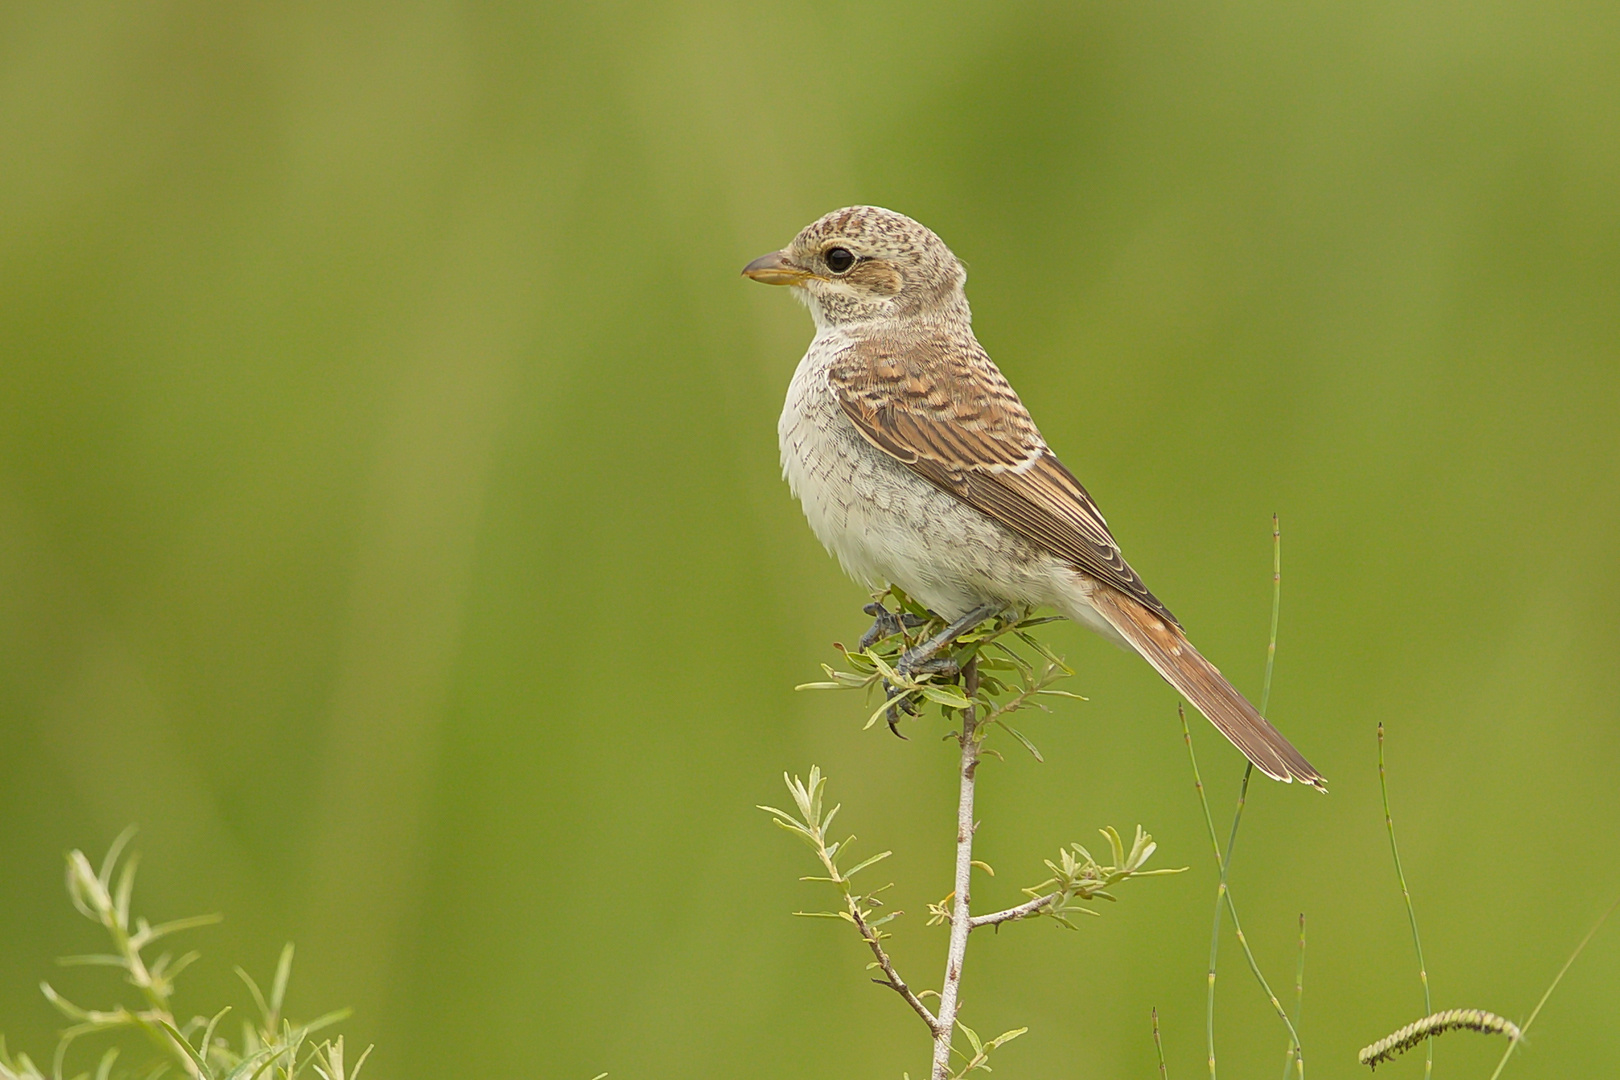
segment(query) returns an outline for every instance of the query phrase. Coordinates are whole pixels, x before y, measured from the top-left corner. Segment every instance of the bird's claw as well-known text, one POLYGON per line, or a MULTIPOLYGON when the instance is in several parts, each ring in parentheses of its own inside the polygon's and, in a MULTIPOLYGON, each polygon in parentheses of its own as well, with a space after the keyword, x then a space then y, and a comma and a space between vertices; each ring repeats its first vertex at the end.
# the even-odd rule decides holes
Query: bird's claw
POLYGON ((858 651, 864 651, 880 640, 924 624, 926 620, 912 614, 901 612, 891 612, 880 602, 875 601, 863 607, 863 612, 874 617, 874 624, 859 638, 858 651))
MULTIPOLYGON (((961 674, 960 664, 953 658, 940 656, 913 658, 914 650, 902 656, 894 669, 898 677, 908 682, 918 675, 933 675, 951 679, 961 674)), ((909 694, 884 679, 883 684, 888 699, 893 702, 886 715, 891 732, 902 738, 897 726, 901 711, 910 716, 920 715, 920 711, 909 694)))

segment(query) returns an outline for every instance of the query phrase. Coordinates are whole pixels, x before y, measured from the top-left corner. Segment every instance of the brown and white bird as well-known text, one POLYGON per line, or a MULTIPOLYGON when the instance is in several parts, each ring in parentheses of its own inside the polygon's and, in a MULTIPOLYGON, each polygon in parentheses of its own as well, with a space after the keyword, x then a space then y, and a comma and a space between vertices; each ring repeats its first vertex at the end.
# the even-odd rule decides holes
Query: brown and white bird
POLYGON ((815 533, 851 576, 873 587, 891 582, 961 629, 1001 611, 1051 606, 1144 657, 1266 775, 1323 788, 1323 776, 1190 644, 1179 623, 1126 562, 1094 501, 1045 442, 1021 400, 975 338, 964 288, 966 269, 939 237, 918 222, 885 208, 857 206, 833 211, 804 229, 786 248, 754 260, 742 272, 755 281, 791 286, 813 315, 816 333, 791 382, 778 427, 783 470, 815 533))

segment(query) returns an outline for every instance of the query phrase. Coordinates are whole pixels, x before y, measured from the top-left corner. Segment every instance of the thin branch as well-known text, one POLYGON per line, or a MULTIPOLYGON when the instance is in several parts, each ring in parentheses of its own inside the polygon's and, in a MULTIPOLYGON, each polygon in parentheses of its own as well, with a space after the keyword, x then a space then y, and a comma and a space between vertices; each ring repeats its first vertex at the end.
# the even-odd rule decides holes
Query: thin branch
POLYGON ((879 985, 886 986, 898 993, 924 1021, 932 1032, 938 1031, 939 1021, 922 1002, 898 974, 890 958, 881 945, 881 937, 865 920, 853 895, 846 892, 846 899, 852 921, 873 953, 880 968, 887 980, 871 980, 879 985))
MULTIPOLYGON (((973 837, 976 826, 974 818, 975 778, 980 749, 977 734, 976 710, 970 708, 962 712, 960 781, 957 820, 955 882, 949 947, 936 1027, 932 1069, 933 1080, 949 1080, 951 1045, 959 1009, 959 987, 969 934, 972 927, 970 900, 973 837)), ((964 690, 970 701, 978 691, 977 661, 974 657, 963 669, 964 690)))
POLYGON ((976 929, 982 926, 997 925, 1005 922, 1021 920, 1037 913, 1056 902, 1063 894, 1061 889, 1033 899, 1017 906, 990 914, 969 918, 969 929, 976 929))
POLYGON ((820 859, 831 881, 839 886, 843 893, 850 919, 873 953, 879 967, 887 979, 872 981, 893 990, 903 998, 924 1021, 932 1032, 937 1032, 940 1023, 899 975, 886 951, 881 945, 882 935, 868 923, 859 901, 852 888, 849 876, 840 871, 833 857, 829 854, 824 837, 821 833, 822 823, 818 822, 814 827, 815 845, 820 859))

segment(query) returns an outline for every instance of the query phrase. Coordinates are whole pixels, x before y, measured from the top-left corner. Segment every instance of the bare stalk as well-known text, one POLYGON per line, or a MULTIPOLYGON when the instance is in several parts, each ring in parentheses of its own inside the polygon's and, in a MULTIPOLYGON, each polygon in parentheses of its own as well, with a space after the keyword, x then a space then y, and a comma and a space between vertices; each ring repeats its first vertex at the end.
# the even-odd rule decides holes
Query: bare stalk
POLYGON ((1156 1007, 1152 1011, 1152 1031, 1159 1067, 1160 1080, 1167 1080, 1167 1069, 1164 1055, 1156 1007))
MULTIPOLYGON (((1304 1065, 1302 1045, 1292 1021, 1261 971, 1243 932, 1230 888, 1223 888, 1218 891, 1217 903, 1224 897, 1226 909, 1231 916, 1235 934, 1253 975, 1276 1012, 1296 1049, 1296 1065, 1303 1078, 1304 1065)), ((1194 753, 1183 708, 1177 707, 1198 793, 1218 865, 1225 871, 1226 862, 1223 858, 1194 753)), ((1207 1029, 1211 1080, 1215 1080, 1213 1025, 1213 1007, 1211 1003, 1207 1018, 1207 1029)), ((1214 984, 1213 964, 1209 976, 1211 992, 1214 984)), ((1240 796, 1239 815, 1242 807, 1242 796, 1240 796)))
MULTIPOLYGON (((960 1004, 959 987, 971 925, 970 900, 973 837, 976 826, 974 817, 975 777, 979 756, 976 710, 970 708, 962 711, 960 780, 957 822, 955 875, 949 947, 937 1021, 934 1027, 934 1046, 932 1075, 935 1080, 949 1080, 951 1045, 960 1004)), ((964 691, 971 701, 978 689, 977 658, 970 660, 963 670, 964 691)))
POLYGON ((968 920, 970 929, 976 929, 983 926, 994 926, 1006 922, 1020 920, 1039 913, 1056 902, 1064 894, 1059 890, 1035 898, 1017 906, 986 915, 972 917, 968 920))
MULTIPOLYGON (((871 980, 879 985, 887 986, 901 996, 929 1027, 930 1031, 936 1031, 940 1023, 899 975, 886 951, 881 945, 881 936, 867 921, 855 896, 846 890, 846 903, 851 920, 875 956, 876 963, 886 978, 871 980)), ((830 873, 838 874, 836 867, 829 867, 830 873)))
MULTIPOLYGON (((1378 761, 1379 776, 1385 820, 1394 864, 1406 909, 1419 968, 1420 982, 1423 990, 1425 1015, 1434 1013, 1430 987, 1413 903, 1403 871, 1394 829, 1388 794, 1384 754, 1384 729, 1381 721, 1377 727, 1378 761)), ((1432 1075, 1433 1044, 1430 1040, 1425 1047, 1426 1052, 1424 1076, 1426 1080, 1432 1075)))
POLYGON ((1561 968, 1540 999, 1520 1031, 1519 1036, 1511 1039, 1489 1080, 1497 1080, 1522 1038, 1523 1034, 1528 1032, 1544 1006, 1565 975, 1612 913, 1620 906, 1620 898, 1616 898, 1603 913, 1583 938, 1561 968))
MULTIPOLYGON (((1300 1024, 1302 1013, 1303 983, 1306 942, 1306 916, 1302 912, 1299 917, 1299 946, 1296 970, 1295 994, 1293 1020, 1296 1027, 1300 1024)), ((1287 1080, 1297 1057, 1298 1049, 1291 1039, 1285 1057, 1285 1066, 1282 1080, 1287 1080)))

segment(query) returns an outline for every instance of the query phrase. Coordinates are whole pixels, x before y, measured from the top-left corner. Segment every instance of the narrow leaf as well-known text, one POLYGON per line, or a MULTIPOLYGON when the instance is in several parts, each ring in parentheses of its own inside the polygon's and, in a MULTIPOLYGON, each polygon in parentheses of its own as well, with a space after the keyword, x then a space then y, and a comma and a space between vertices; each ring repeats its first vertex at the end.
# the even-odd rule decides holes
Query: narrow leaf
POLYGON ((890 856, 892 851, 884 851, 873 856, 865 860, 843 873, 845 879, 851 878, 860 871, 890 856))

